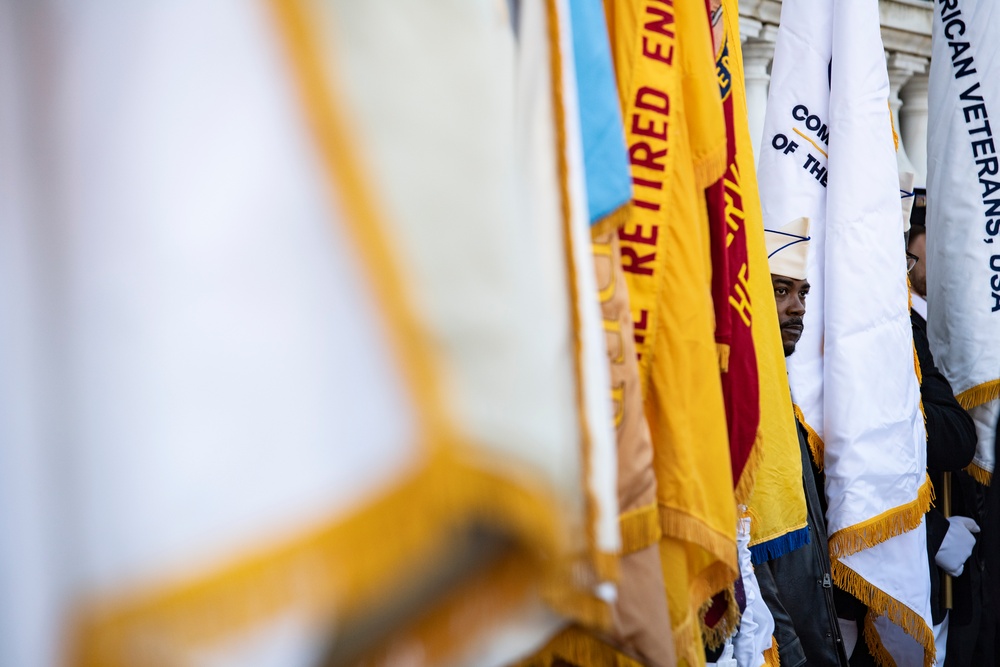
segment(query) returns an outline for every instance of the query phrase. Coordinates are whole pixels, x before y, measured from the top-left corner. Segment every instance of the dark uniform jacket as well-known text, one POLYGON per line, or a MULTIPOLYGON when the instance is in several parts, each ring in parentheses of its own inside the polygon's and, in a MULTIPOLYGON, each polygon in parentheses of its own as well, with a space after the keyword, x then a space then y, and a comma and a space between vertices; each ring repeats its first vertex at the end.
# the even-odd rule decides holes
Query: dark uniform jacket
POLYGON ((782 667, 798 667, 802 665, 813 667, 844 667, 848 664, 837 620, 828 551, 828 542, 824 512, 804 428, 799 423, 798 432, 803 473, 803 481, 808 513, 809 544, 785 555, 754 567, 764 600, 775 619, 775 635, 782 667))
MULTIPOLYGON (((937 368, 930 350, 924 318, 915 312, 911 312, 914 343, 921 369, 921 397, 926 417, 927 443, 927 468, 938 495, 942 493, 944 472, 952 472, 952 515, 971 517, 979 521, 979 515, 976 505, 977 483, 963 470, 972 460, 975 453, 977 438, 974 421, 957 401, 947 380, 937 368)), ((928 557, 931 574, 931 599, 934 624, 943 622, 945 611, 940 593, 942 572, 935 564, 934 557, 941 545, 950 524, 940 510, 943 503, 941 499, 926 515, 928 557)), ((971 610, 967 604, 970 593, 972 570, 976 568, 975 558, 970 558, 963 575, 953 582, 954 608, 950 624, 960 625, 968 623, 971 610)))
MULTIPOLYGON (((986 491, 963 469, 971 462, 976 450, 977 436, 973 420, 958 403, 947 380, 937 368, 930 349, 926 331, 927 323, 920 314, 910 311, 914 342, 922 373, 921 396, 926 416, 927 436, 927 468, 939 499, 926 516, 927 542, 931 579, 931 597, 933 621, 937 625, 944 620, 946 611, 941 593, 944 573, 935 564, 934 557, 944 540, 949 524, 942 512, 943 472, 951 472, 951 510, 953 516, 969 516, 983 526, 982 508, 986 491)), ((979 634, 984 592, 983 562, 978 535, 977 542, 961 576, 952 580, 953 593, 946 660, 947 667, 958 667, 980 664, 980 658, 974 655, 979 634)))

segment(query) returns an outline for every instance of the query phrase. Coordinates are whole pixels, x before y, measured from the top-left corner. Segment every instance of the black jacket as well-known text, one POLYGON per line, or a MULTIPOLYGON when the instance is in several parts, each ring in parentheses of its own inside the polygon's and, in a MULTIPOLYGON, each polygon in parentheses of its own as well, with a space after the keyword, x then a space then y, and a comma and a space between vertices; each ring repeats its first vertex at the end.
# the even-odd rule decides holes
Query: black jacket
POLYGON ((763 598, 775 619, 775 635, 782 667, 797 667, 807 664, 811 667, 844 667, 848 664, 834 606, 834 590, 831 576, 825 518, 804 428, 799 423, 798 432, 803 473, 803 481, 808 513, 809 544, 785 555, 754 567, 763 598))
MULTIPOLYGON (((976 505, 977 483, 963 470, 972 460, 976 450, 977 436, 973 420, 957 401, 947 380, 937 368, 929 346, 924 318, 911 310, 911 320, 914 343, 921 369, 921 398, 926 418, 927 442, 927 468, 937 494, 942 494, 944 472, 952 472, 952 515, 967 516, 980 520, 976 505)), ((948 530, 949 523, 939 508, 943 505, 940 497, 936 506, 930 509, 926 516, 928 559, 931 573, 931 597, 933 621, 936 625, 943 621, 945 613, 940 594, 942 571, 935 565, 934 558, 948 530)), ((971 610, 971 590, 973 570, 977 569, 976 558, 971 558, 962 576, 953 581, 953 614, 950 622, 959 625, 968 623, 971 610)))

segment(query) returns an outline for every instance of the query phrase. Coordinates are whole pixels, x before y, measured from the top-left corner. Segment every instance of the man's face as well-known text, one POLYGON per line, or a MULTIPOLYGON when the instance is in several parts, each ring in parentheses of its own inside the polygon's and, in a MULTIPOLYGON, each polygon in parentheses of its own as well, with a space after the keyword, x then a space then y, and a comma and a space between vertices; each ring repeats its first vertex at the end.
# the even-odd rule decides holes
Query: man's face
POLYGON ((927 293, 926 282, 926 234, 922 233, 911 239, 908 245, 908 251, 917 257, 918 260, 909 273, 909 278, 913 291, 922 297, 926 298, 927 293))
POLYGON ((792 354, 803 330, 803 318, 806 309, 805 303, 810 287, 808 281, 795 279, 775 274, 771 274, 784 352, 786 357, 792 354))

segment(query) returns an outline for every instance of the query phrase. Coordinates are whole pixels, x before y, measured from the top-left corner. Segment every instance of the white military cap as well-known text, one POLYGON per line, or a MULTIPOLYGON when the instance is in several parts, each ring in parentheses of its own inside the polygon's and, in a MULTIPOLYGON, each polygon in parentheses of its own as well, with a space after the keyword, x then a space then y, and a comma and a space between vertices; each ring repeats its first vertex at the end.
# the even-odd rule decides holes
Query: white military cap
POLYGON ((788 277, 797 280, 805 280, 807 276, 807 268, 809 244, 809 220, 806 216, 792 221, 777 229, 765 229, 765 237, 769 263, 771 273, 788 277))

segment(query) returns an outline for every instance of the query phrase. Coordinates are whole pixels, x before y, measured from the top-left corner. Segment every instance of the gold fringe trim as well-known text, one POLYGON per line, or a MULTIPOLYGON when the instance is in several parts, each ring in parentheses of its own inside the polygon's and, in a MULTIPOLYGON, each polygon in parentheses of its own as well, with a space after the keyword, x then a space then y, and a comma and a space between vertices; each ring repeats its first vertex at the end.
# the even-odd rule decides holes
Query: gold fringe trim
MULTIPOLYGON (((664 537, 689 542, 698 546, 708 552, 729 569, 733 574, 727 581, 734 581, 738 574, 737 551, 735 536, 730 537, 713 529, 702 521, 679 510, 660 504, 659 509, 660 524, 664 537)), ((722 589, 724 584, 712 592, 712 594, 722 589)))
POLYGON ((520 557, 533 565, 537 578, 554 575, 551 563, 559 527, 551 508, 553 500, 534 496, 504 479, 440 459, 359 512, 286 541, 234 558, 229 564, 164 585, 93 602, 79 609, 72 664, 81 667, 123 667, 151 662, 142 658, 152 645, 182 652, 221 641, 269 620, 290 607, 321 621, 335 608, 339 619, 348 622, 390 599, 406 577, 445 558, 454 532, 477 522, 486 522, 523 539, 520 557))
POLYGON ((875 662, 880 667, 897 667, 894 659, 889 651, 884 645, 874 623, 875 615, 871 613, 866 613, 863 622, 863 635, 865 643, 875 662))
POLYGON ((728 373, 730 358, 731 348, 729 344, 721 343, 716 344, 717 355, 720 371, 723 373, 728 373))
POLYGON ((806 421, 803 413, 800 407, 793 403, 793 410, 796 418, 805 429, 807 433, 807 443, 814 463, 821 472, 824 468, 824 463, 825 445, 822 439, 810 425, 806 421))
POLYGON ((602 236, 609 233, 615 233, 627 223, 633 209, 633 204, 630 200, 596 222, 591 225, 591 236, 592 240, 597 240, 602 236))
POLYGON ((618 582, 620 578, 620 569, 619 554, 599 551, 595 550, 592 554, 592 564, 596 575, 600 581, 607 582, 618 582))
POLYGON ((1000 379, 995 379, 980 384, 964 391, 957 395, 956 398, 963 407, 968 410, 993 400, 1000 398, 1000 379))
POLYGON ((922 617, 903 603, 890 596, 866 580, 842 563, 837 561, 831 563, 834 584, 839 588, 848 592, 868 607, 864 631, 864 635, 869 648, 878 662, 884 667, 894 666, 894 662, 878 637, 872 616, 885 616, 920 644, 924 650, 924 667, 932 667, 935 660, 935 648, 933 632, 922 617))
POLYGON ((626 555, 644 550, 658 543, 662 535, 658 506, 655 501, 653 503, 624 512, 619 517, 622 545, 622 554, 626 555))
POLYGON ((547 605, 559 614, 573 620, 586 627, 597 631, 610 632, 613 628, 614 621, 611 604, 577 587, 565 579, 551 579, 544 584, 542 596, 547 605))
POLYGON ((831 561, 853 554, 881 543, 893 537, 916 528, 929 508, 934 497, 934 490, 929 477, 926 477, 918 492, 916 499, 901 506, 891 509, 858 524, 840 530, 829 537, 829 548, 831 561))
POLYGON ((964 470, 979 483, 985 486, 990 486, 991 484, 993 473, 980 466, 974 462, 969 464, 964 470))
POLYGON ((772 642, 771 647, 764 651, 763 655, 766 667, 780 667, 780 656, 779 647, 776 638, 772 634, 772 642))
POLYGON ((692 614, 689 612, 684 620, 671 628, 674 641, 678 666, 697 667, 705 664, 704 646, 698 627, 692 614))
POLYGON ((580 296, 574 247, 572 204, 569 192, 569 168, 567 155, 566 114, 563 96, 563 76, 559 13, 555 0, 546 0, 545 4, 550 56, 550 68, 555 135, 563 236, 565 245, 565 256, 568 278, 568 291, 570 306, 570 319, 573 329, 575 396, 582 456, 581 483, 584 490, 587 544, 589 555, 595 571, 600 573, 606 564, 597 547, 597 524, 599 520, 600 506, 590 485, 591 473, 593 469, 592 445, 593 441, 587 414, 584 384, 583 344, 581 334, 580 296))
POLYGON ((644 667, 644 663, 614 647, 601 638, 574 625, 558 634, 536 654, 515 664, 514 667, 556 667, 567 664, 577 667, 644 667))
POLYGON ((754 441, 740 477, 734 490, 737 505, 748 506, 755 485, 756 477, 764 457, 763 434, 759 426, 754 441))
POLYGON ((473 643, 505 618, 510 618, 529 600, 533 591, 530 560, 518 554, 509 554, 472 581, 461 584, 447 594, 442 601, 390 636, 375 649, 358 660, 358 665, 390 665, 407 663, 417 646, 423 663, 431 665, 448 663, 474 647, 473 643))
POLYGON ((890 124, 894 145, 895 150, 898 154, 899 146, 899 138, 898 134, 896 130, 891 105, 891 101, 887 104, 889 111, 890 124))
MULTIPOLYGON (((913 348, 914 366, 918 385, 922 385, 922 372, 917 351, 914 343, 913 348)), ((927 417, 924 406, 922 396, 919 401, 919 407, 925 428, 925 436, 929 438, 929 434, 926 433, 927 417)), ((912 301, 912 295, 911 298, 911 303, 912 301)))
POLYGON ((722 592, 726 605, 723 615, 714 627, 709 627, 705 621, 705 616, 711 607, 712 599, 703 604, 699 610, 698 616, 701 628, 704 644, 710 649, 718 648, 730 637, 734 635, 738 629, 741 616, 735 597, 734 583, 730 583, 722 592))

